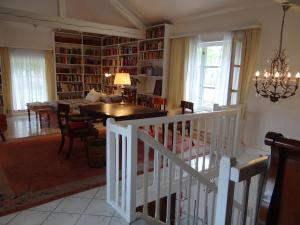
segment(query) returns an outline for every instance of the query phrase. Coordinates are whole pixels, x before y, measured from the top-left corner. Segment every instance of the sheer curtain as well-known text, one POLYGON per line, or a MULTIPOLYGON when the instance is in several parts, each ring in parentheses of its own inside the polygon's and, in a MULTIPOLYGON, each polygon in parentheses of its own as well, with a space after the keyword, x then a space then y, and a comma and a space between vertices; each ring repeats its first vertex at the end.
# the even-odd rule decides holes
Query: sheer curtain
POLYGON ((214 98, 214 104, 225 105, 227 104, 228 90, 229 81, 230 73, 231 53, 232 45, 232 33, 225 33, 224 35, 222 52, 220 72, 217 81, 214 98))
POLYGON ((45 62, 45 56, 44 51, 21 49, 11 49, 10 52, 11 81, 12 85, 12 95, 13 111, 26 109, 26 103, 31 102, 41 101, 46 101, 48 97, 47 94, 46 73, 45 62))
POLYGON ((201 52, 201 46, 200 48, 201 41, 200 36, 198 36, 190 38, 189 47, 189 53, 187 69, 187 73, 186 82, 185 86, 184 97, 186 100, 194 103, 194 109, 199 109, 200 105, 199 89, 200 87, 200 74, 201 52))

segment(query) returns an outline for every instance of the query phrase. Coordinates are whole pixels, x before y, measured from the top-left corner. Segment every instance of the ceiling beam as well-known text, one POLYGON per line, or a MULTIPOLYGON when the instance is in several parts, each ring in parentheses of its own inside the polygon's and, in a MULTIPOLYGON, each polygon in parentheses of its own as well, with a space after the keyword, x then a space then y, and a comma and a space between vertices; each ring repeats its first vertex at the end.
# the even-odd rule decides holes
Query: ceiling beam
POLYGON ((66 16, 66 0, 57 0, 58 12, 58 16, 61 17, 65 18, 66 16))
POLYGON ((121 15, 131 22, 135 27, 139 29, 144 30, 146 29, 146 27, 142 20, 135 15, 136 14, 131 11, 133 10, 130 10, 128 6, 127 6, 119 0, 110 0, 110 3, 119 11, 121 15))
POLYGON ((0 21, 7 21, 12 22, 32 24, 32 25, 46 27, 56 29, 64 29, 77 31, 82 32, 88 32, 106 35, 129 37, 140 39, 145 38, 145 32, 142 30, 117 26, 98 23, 91 22, 83 20, 64 18, 57 16, 51 16, 38 14, 21 10, 12 9, 3 7, 0 7, 0 21))

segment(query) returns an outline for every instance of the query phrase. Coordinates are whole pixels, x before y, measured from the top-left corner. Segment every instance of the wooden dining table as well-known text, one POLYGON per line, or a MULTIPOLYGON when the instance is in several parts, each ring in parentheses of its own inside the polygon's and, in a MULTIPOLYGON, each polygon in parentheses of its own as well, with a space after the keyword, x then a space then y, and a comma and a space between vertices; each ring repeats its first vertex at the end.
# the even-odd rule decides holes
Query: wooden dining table
POLYGON ((154 117, 158 117, 167 116, 168 112, 168 111, 142 106, 140 105, 130 104, 110 103, 97 103, 99 104, 92 105, 88 105, 80 106, 80 113, 84 115, 92 117, 96 119, 103 119, 103 124, 106 125, 106 119, 109 118, 113 118, 117 121, 128 120, 141 119, 154 117))

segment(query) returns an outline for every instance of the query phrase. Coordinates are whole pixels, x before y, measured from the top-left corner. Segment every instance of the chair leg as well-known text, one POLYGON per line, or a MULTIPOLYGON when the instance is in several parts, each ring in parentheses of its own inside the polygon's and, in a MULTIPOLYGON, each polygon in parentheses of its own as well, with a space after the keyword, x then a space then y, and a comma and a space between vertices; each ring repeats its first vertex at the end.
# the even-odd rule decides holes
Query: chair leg
POLYGON ((3 131, 0 131, 0 135, 2 139, 3 142, 7 141, 6 140, 6 139, 3 133, 1 132, 3 131))
POLYGON ((63 135, 62 134, 61 141, 59 149, 58 154, 60 154, 63 148, 65 140, 65 136, 63 135))
POLYGON ((69 148, 68 152, 65 158, 65 160, 69 159, 71 152, 73 148, 73 144, 74 140, 75 139, 71 138, 70 137, 69 148))

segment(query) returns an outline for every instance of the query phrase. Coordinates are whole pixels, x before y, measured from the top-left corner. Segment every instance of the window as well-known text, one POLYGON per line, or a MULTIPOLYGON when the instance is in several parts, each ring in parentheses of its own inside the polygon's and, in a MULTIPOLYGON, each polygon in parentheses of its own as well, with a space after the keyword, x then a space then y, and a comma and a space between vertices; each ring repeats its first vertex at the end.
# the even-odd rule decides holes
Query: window
POLYGON ((234 104, 238 104, 238 98, 240 82, 240 76, 242 53, 242 41, 238 39, 235 38, 233 41, 232 54, 231 61, 233 61, 232 65, 231 63, 230 74, 229 92, 227 104, 234 105, 234 104))
POLYGON ((194 102, 194 107, 196 111, 207 110, 211 110, 214 104, 224 105, 237 104, 238 102, 240 75, 242 52, 242 43, 235 35, 233 39, 232 34, 226 34, 223 41, 207 42, 201 42, 199 37, 190 40, 189 53, 186 84, 185 89, 185 99, 194 102))
POLYGON ((24 49, 11 49, 10 52, 11 76, 12 80, 12 93, 13 109, 14 111, 26 109, 26 103, 31 102, 35 102, 39 101, 42 102, 47 100, 46 70, 45 67, 45 56, 43 51, 30 50, 24 49))
POLYGON ((200 70, 200 89, 199 96, 200 104, 201 108, 212 108, 214 103, 214 97, 216 93, 217 83, 218 79, 220 79, 220 71, 222 52, 223 48, 222 46, 222 42, 214 42, 212 43, 204 44, 200 47, 199 51, 201 51, 202 57, 201 55, 200 70))

